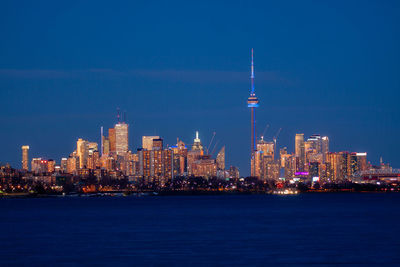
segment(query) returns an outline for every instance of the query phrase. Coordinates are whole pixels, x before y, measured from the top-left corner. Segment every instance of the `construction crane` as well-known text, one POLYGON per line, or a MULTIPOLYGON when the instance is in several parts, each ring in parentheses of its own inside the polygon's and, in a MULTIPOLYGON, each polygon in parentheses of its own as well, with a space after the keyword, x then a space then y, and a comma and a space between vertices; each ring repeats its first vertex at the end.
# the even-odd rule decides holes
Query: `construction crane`
POLYGON ((277 139, 282 129, 283 128, 279 128, 279 129, 276 134, 273 138, 274 146, 274 158, 276 154, 276 145, 277 139))
POLYGON ((262 133, 261 137, 262 139, 265 135, 269 127, 269 125, 268 123, 264 129, 263 134, 262 133))
POLYGON ((214 153, 217 146, 219 142, 219 140, 216 141, 218 142, 216 142, 210 155, 212 156, 214 153))
POLYGON ((209 144, 207 148, 206 147, 207 152, 207 156, 209 154, 209 150, 214 138, 216 134, 216 132, 213 132, 213 135, 209 144))

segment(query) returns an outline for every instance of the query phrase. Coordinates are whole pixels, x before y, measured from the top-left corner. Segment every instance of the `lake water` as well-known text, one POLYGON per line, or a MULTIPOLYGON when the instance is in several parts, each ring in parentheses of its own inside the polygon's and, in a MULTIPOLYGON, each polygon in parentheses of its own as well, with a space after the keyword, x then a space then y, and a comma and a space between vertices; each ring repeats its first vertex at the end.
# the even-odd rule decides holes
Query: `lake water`
POLYGON ((311 194, 292 196, 258 195, 196 196, 48 198, 26 199, 0 199, 0 265, 125 265, 297 265, 335 265, 342 264, 369 265, 400 264, 400 194, 341 193, 311 194))

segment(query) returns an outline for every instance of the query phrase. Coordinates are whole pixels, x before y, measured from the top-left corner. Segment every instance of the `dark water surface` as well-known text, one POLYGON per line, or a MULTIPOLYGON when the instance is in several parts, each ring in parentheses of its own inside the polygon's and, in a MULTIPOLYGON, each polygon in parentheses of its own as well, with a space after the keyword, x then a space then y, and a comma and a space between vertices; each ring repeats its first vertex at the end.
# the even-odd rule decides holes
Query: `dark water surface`
POLYGON ((221 196, 116 197, 79 198, 0 199, 0 265, 136 265, 280 265, 336 265, 340 264, 363 265, 400 265, 400 194, 334 193, 330 194, 303 194, 296 196, 253 195, 221 196))

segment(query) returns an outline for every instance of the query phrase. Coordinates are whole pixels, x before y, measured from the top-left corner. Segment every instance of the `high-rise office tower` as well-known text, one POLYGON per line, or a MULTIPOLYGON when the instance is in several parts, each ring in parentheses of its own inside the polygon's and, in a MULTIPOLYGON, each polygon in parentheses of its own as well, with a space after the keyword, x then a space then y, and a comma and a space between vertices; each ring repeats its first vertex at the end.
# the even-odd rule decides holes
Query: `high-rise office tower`
POLYGON ((30 170, 29 169, 29 146, 27 145, 25 145, 21 147, 22 149, 22 169, 26 171, 30 170))
POLYGON ((160 139, 160 136, 142 136, 142 148, 146 150, 152 150, 153 148, 153 139, 160 139))
POLYGON ((270 157, 273 162, 275 158, 274 151, 275 151, 274 146, 274 142, 270 141, 269 142, 264 140, 263 136, 260 141, 259 139, 257 142, 256 150, 258 151, 262 151, 264 157, 270 157))
POLYGON ((102 154, 108 156, 110 153, 110 141, 108 137, 104 137, 103 140, 103 149, 102 154))
POLYGON ((313 153, 321 153, 322 149, 322 140, 320 135, 318 134, 313 134, 315 135, 311 135, 307 140, 307 141, 309 145, 309 149, 312 150, 313 153))
POLYGON ((85 168, 87 164, 88 152, 88 144, 89 142, 80 138, 79 138, 77 142, 77 147, 76 151, 77 155, 79 158, 79 167, 80 169, 85 168))
POLYGON ((251 82, 250 95, 247 100, 248 107, 249 107, 251 111, 251 166, 251 176, 255 176, 255 160, 252 160, 254 157, 254 153, 256 149, 256 115, 255 110, 258 106, 259 101, 255 93, 255 88, 254 79, 255 81, 254 70, 253 49, 251 51, 251 77, 250 75, 251 82))
POLYGON ((329 151, 329 138, 327 136, 323 136, 321 139, 321 152, 323 155, 323 162, 325 162, 327 158, 327 154, 329 151))
POLYGON ((197 130, 196 132, 196 139, 195 137, 194 142, 192 146, 192 151, 200 151, 200 154, 203 155, 203 147, 201 141, 199 137, 199 134, 197 130))
POLYGON ((304 138, 304 134, 296 134, 295 139, 295 154, 296 156, 299 160, 299 166, 297 166, 297 171, 301 172, 304 171, 305 161, 305 149, 304 138))
POLYGON ((62 172, 66 172, 67 170, 67 160, 69 159, 65 158, 62 158, 61 160, 60 167, 62 172))
POLYGON ((109 138, 108 136, 109 142, 109 152, 111 153, 115 153, 116 151, 116 133, 115 128, 110 128, 109 131, 109 138))
POLYGON ((53 173, 55 170, 55 161, 53 159, 49 159, 48 161, 47 159, 47 172, 49 173, 53 173))
POLYGON ((225 146, 223 146, 217 155, 216 159, 217 167, 220 170, 225 170, 225 146))
POLYGON ((129 148, 128 129, 128 124, 124 123, 126 122, 122 122, 117 124, 116 124, 114 128, 115 130, 115 151, 117 155, 124 155, 128 152, 129 148))
POLYGON ((173 150, 174 160, 173 158, 174 166, 174 175, 179 176, 177 175, 184 176, 187 172, 187 160, 188 150, 184 142, 178 139, 177 138, 177 143, 175 146, 171 146, 172 152, 173 150))

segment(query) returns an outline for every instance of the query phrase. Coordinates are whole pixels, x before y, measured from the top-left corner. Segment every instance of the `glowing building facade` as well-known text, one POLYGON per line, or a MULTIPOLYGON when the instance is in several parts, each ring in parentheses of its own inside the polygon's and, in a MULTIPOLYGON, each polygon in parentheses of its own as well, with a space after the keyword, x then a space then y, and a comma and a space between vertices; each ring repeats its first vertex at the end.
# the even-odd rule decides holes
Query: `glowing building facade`
POLYGON ((28 171, 29 169, 29 146, 27 145, 25 145, 21 147, 22 151, 22 168, 23 170, 28 171))
POLYGON ((125 122, 121 122, 123 123, 117 123, 114 128, 115 130, 115 151, 117 155, 123 155, 127 153, 129 149, 128 126, 129 127, 125 122))

